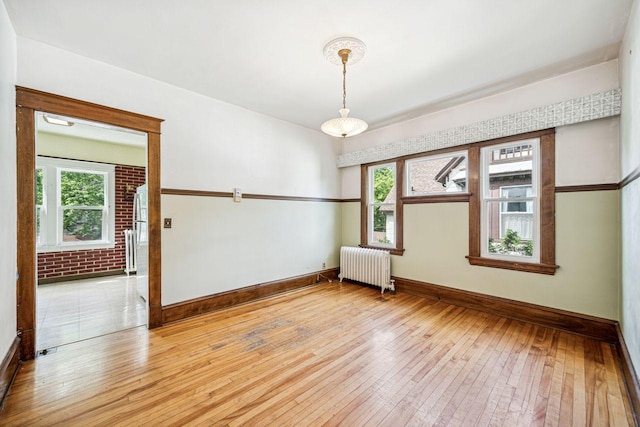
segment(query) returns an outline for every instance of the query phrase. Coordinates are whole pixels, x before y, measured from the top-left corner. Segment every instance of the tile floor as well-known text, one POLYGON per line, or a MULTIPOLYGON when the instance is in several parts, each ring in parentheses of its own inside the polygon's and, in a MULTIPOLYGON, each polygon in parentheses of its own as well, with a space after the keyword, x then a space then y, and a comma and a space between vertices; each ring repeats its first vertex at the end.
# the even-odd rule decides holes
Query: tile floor
POLYGON ((37 315, 36 346, 37 350, 48 349, 73 342, 146 324, 146 304, 136 291, 136 276, 127 277, 123 275, 42 285, 37 287, 37 315))

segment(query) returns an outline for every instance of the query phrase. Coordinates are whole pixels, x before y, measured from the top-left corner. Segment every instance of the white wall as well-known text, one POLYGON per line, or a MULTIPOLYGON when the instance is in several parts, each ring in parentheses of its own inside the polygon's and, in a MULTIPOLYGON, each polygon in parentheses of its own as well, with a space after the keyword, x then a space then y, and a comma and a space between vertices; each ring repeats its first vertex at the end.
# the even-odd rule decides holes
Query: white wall
POLYGON ((163 201, 163 217, 172 217, 172 228, 163 233, 162 259, 180 259, 180 269, 163 269, 163 280, 172 283, 181 283, 181 287, 169 287, 164 290, 162 298, 164 305, 191 298, 270 281, 282 276, 285 271, 288 278, 323 270, 322 263, 328 268, 338 267, 341 238, 341 207, 339 203, 245 199, 235 204, 231 198, 164 196, 163 201), (182 236, 199 236, 189 241, 182 236))
MULTIPOLYGON (((622 261, 621 316, 622 331, 636 370, 640 369, 640 317, 638 313, 640 302, 640 178, 624 187, 621 192, 622 205, 621 209, 622 217, 622 261)), ((620 50, 620 77, 623 94, 623 108, 621 116, 621 166, 622 178, 626 177, 640 166, 640 4, 635 0, 624 40, 620 50)))
POLYGON ((16 336, 16 168, 15 107, 16 63, 16 37, 3 2, 0 2, 0 152, 2 163, 0 170, 0 194, 2 198, 0 205, 0 359, 4 357, 16 336))
MULTIPOLYGON (((618 191, 577 192, 556 194, 556 262, 561 266, 554 276, 504 270, 470 265, 464 256, 468 254, 468 203, 406 205, 404 213, 404 256, 392 256, 392 273, 396 276, 613 319, 618 319, 620 216, 618 191)), ((353 143, 350 139, 344 142, 343 151, 359 150, 368 145, 382 145, 404 138, 471 123, 618 87, 616 60, 556 77, 365 134, 353 143)), ((556 134, 556 182, 557 186, 616 183, 620 181, 619 152, 619 117, 614 117, 558 128, 556 134)), ((347 203, 342 208, 343 244, 357 244, 359 240, 359 203, 347 203)), ((342 169, 342 198, 360 198, 360 166, 342 169)))
MULTIPOLYGON (((18 37, 18 81, 20 85, 165 119, 162 125, 162 169, 161 184, 163 188, 230 192, 236 186, 246 193, 337 198, 340 193, 339 171, 334 166, 340 143, 319 132, 268 117, 50 46, 18 37)), ((163 251, 167 251, 162 260, 163 284, 163 304, 211 294, 230 287, 252 285, 257 277, 250 264, 238 269, 236 262, 220 262, 231 259, 241 259, 254 252, 255 238, 268 237, 270 254, 288 253, 287 262, 267 269, 268 274, 260 275, 260 281, 276 280, 319 269, 323 261, 334 267, 337 261, 330 258, 340 243, 332 236, 319 241, 311 253, 307 249, 292 254, 290 246, 298 241, 316 241, 315 226, 327 231, 335 226, 336 218, 324 204, 311 202, 302 209, 291 210, 290 202, 279 201, 275 209, 267 202, 243 202, 239 208, 227 199, 200 199, 195 202, 184 196, 162 196, 163 216, 175 216, 176 228, 163 231, 163 251), (259 231, 263 224, 275 224, 284 215, 290 225, 276 235, 259 231), (200 248, 204 262, 193 263, 191 250, 171 251, 169 245, 182 248, 200 248), (226 250, 227 254, 217 262, 214 276, 210 254, 218 254, 226 250), (211 236, 211 223, 225 231, 224 235, 211 236), (239 217, 233 216, 250 207, 256 208, 239 217), (196 209, 185 208, 197 203, 196 209)))

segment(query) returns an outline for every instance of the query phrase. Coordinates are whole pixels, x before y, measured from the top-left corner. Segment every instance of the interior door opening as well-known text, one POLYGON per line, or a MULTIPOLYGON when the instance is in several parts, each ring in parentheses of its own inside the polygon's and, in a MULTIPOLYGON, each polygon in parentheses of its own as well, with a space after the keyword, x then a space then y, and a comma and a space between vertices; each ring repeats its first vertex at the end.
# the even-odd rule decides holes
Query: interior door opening
POLYGON ((36 165, 35 170, 36 194, 35 213, 37 276, 36 299, 36 351, 45 353, 58 346, 97 336, 147 324, 148 281, 147 228, 147 133, 102 123, 40 112, 35 112, 36 165))
MULTIPOLYGON (((17 286, 16 290, 17 326, 21 360, 30 360, 36 356, 36 334, 39 327, 36 316, 36 304, 38 280, 37 257, 40 253, 61 252, 60 257, 67 256, 74 250, 108 250, 116 245, 116 228, 108 214, 115 214, 109 207, 115 207, 115 195, 98 191, 108 185, 125 192, 121 197, 135 199, 137 185, 123 186, 116 182, 115 169, 120 159, 119 155, 110 167, 106 161, 85 160, 87 146, 76 143, 71 154, 55 153, 58 144, 50 144, 49 153, 37 153, 36 146, 38 127, 36 120, 48 115, 48 125, 80 129, 85 124, 87 129, 118 129, 123 134, 146 136, 145 175, 147 200, 146 227, 148 261, 146 272, 137 269, 135 279, 146 276, 146 320, 149 328, 162 326, 161 284, 160 135, 161 119, 129 112, 58 95, 16 86, 17 186, 17 286), (38 168, 51 168, 49 172, 38 181, 38 168), (61 188, 45 195, 45 187, 48 183, 61 188), (80 195, 71 196, 69 189, 75 186, 81 189, 80 195), (77 161, 91 162, 91 167, 77 165, 77 161), (60 196, 63 182, 67 196, 60 196), (44 199, 53 197, 51 205, 44 199), (37 196, 37 185, 43 186, 37 196)), ((87 273, 87 266, 79 264, 95 261, 78 261, 75 266, 86 267, 85 271, 75 270, 79 274, 87 273)), ((76 134, 76 138, 101 139, 76 134)), ((110 149, 102 154, 115 154, 110 149)), ((136 288, 132 293, 139 294, 136 288)))

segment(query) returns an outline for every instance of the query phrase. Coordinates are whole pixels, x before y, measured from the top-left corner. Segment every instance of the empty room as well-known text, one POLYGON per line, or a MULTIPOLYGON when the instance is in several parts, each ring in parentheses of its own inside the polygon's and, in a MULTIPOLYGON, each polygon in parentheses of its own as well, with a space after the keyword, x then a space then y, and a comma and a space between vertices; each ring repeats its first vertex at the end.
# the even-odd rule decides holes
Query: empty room
POLYGON ((638 0, 322 1, 228 2, 1 0, 0 19, 0 425, 296 425, 392 426, 639 425, 640 305, 640 7, 638 0))

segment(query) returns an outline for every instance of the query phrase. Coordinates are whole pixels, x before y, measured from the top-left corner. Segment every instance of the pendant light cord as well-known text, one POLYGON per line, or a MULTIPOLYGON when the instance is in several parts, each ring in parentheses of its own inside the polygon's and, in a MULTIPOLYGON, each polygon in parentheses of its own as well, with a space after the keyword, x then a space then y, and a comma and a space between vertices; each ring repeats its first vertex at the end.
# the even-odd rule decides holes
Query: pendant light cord
POLYGON ((343 61, 343 108, 346 109, 346 61, 343 61))

